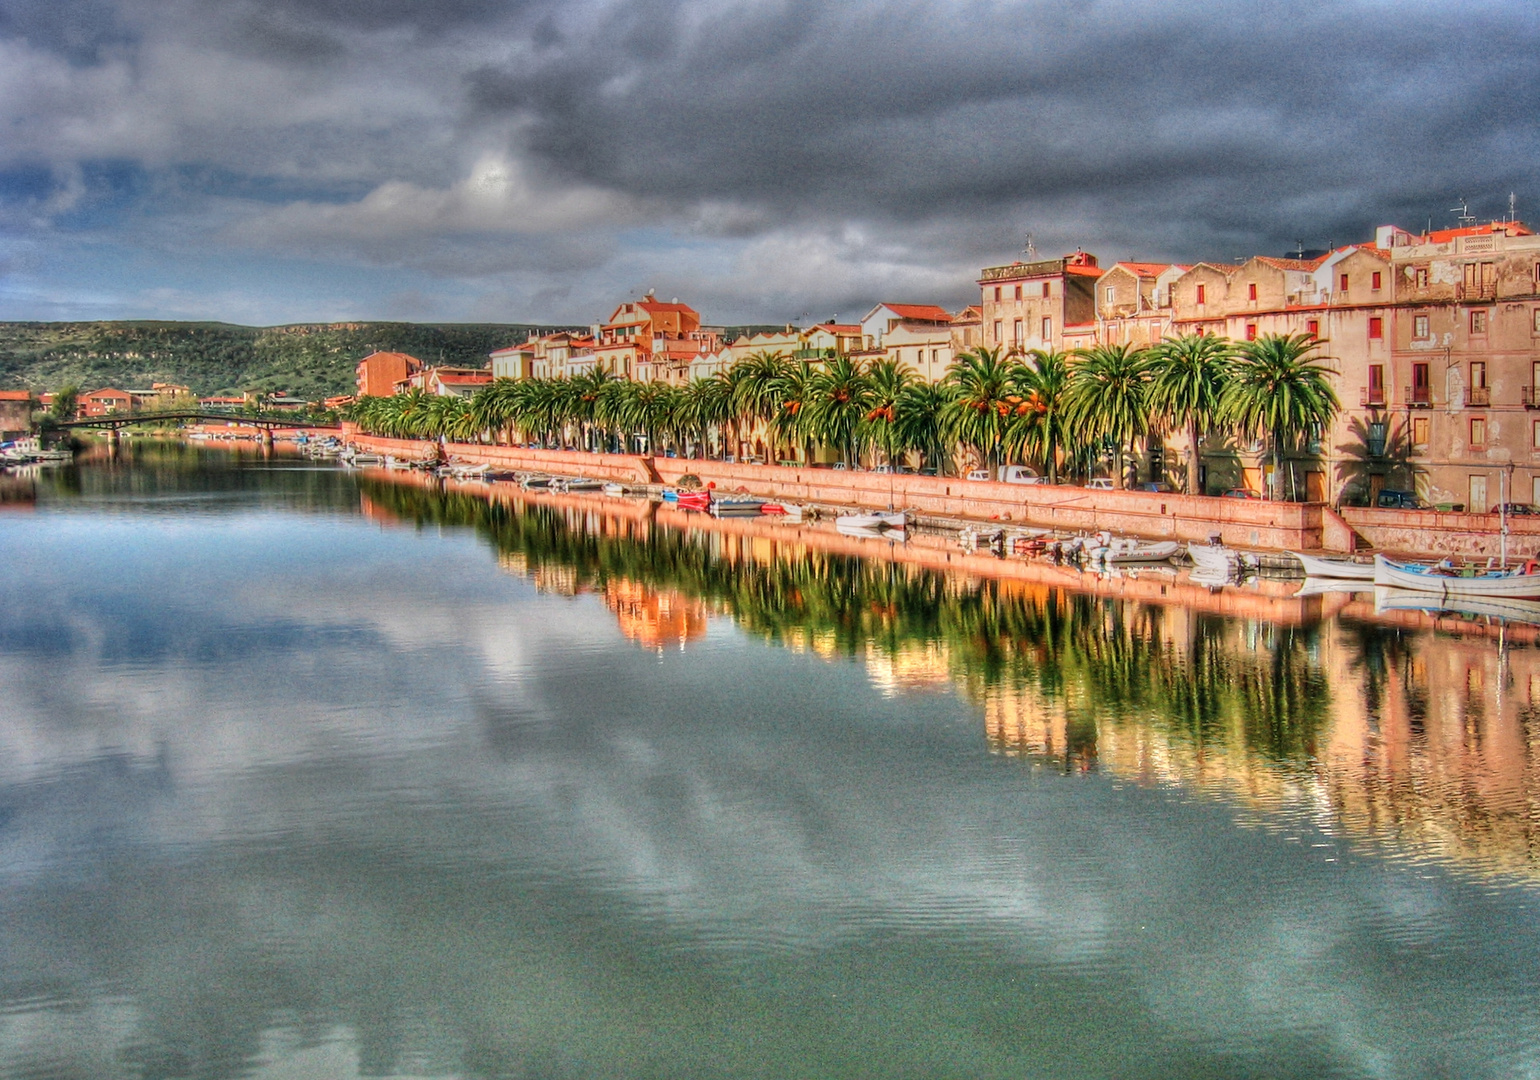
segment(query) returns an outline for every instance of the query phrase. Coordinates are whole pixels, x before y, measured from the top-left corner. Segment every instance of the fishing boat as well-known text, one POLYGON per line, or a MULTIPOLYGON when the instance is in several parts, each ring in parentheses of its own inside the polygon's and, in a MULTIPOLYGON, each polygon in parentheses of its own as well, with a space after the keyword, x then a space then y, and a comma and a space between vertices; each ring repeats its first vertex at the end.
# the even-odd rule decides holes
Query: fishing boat
POLYGON ((875 512, 857 512, 838 515, 835 523, 850 528, 903 529, 907 523, 907 511, 879 511, 875 512))
POLYGON ((1302 563, 1307 578, 1324 578, 1374 581, 1375 569, 1373 562, 1361 562, 1349 559, 1339 559, 1314 556, 1296 552, 1289 552, 1302 563))
POLYGON ((1374 584, 1449 597, 1540 598, 1540 565, 1533 559, 1516 568, 1490 568, 1456 567, 1447 563, 1427 564, 1394 561, 1377 554, 1374 565, 1374 584))
POLYGON ((1499 597, 1474 596, 1446 597, 1438 593, 1414 591, 1395 587, 1373 586, 1376 613, 1401 610, 1417 610, 1437 614, 1449 614, 1481 617, 1540 624, 1540 601, 1499 597))
POLYGON ((733 497, 735 498, 719 498, 712 501, 710 507, 710 512, 717 517, 755 517, 761 514, 764 501, 758 499, 733 497))

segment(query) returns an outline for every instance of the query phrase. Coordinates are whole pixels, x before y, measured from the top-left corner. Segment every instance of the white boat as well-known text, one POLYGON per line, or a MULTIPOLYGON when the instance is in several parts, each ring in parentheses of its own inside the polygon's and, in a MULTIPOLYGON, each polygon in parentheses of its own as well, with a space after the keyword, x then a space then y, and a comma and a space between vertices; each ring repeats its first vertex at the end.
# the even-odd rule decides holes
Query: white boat
POLYGON ((573 477, 561 482, 563 490, 570 492, 577 491, 598 491, 604 488, 605 482, 596 479, 584 477, 573 477))
POLYGON ((1189 543, 1186 552, 1198 571, 1208 575, 1232 575, 1240 565, 1237 553, 1221 545, 1203 545, 1189 543))
POLYGON ((710 511, 715 517, 759 517, 765 500, 734 497, 712 499, 710 511))
POLYGON ((1181 545, 1175 541, 1149 542, 1120 538, 1114 540, 1106 546, 1102 561, 1110 563, 1142 563, 1167 561, 1177 554, 1181 545))
POLYGON ((904 529, 907 523, 907 511, 882 511, 880 512, 858 512, 838 515, 835 522, 848 528, 887 529, 904 529))
POLYGON ((1289 552, 1301 562, 1307 578, 1325 578, 1373 581, 1375 574, 1374 564, 1370 562, 1360 562, 1349 559, 1328 558, 1303 554, 1298 552, 1289 552))
POLYGON ((386 459, 382 455, 367 453, 356 453, 347 459, 347 463, 353 465, 375 465, 384 464, 386 459))
POLYGON ((1540 601, 1524 599, 1479 596, 1445 597, 1436 593, 1415 591, 1392 587, 1374 586, 1375 612, 1402 610, 1418 610, 1438 614, 1450 614, 1485 617, 1540 624, 1540 601))
POLYGON ((835 523, 836 529, 841 535, 901 542, 907 541, 907 534, 903 528, 886 525, 871 525, 851 524, 850 520, 865 515, 846 515, 836 518, 835 523))
POLYGON ((603 492, 606 496, 619 497, 626 495, 629 490, 623 485, 616 482, 605 483, 603 488, 603 492))
POLYGON ((1518 568, 1463 571, 1440 564, 1424 564, 1396 562, 1376 554, 1374 584, 1434 594, 1445 598, 1458 597, 1540 598, 1540 577, 1533 560, 1518 568))

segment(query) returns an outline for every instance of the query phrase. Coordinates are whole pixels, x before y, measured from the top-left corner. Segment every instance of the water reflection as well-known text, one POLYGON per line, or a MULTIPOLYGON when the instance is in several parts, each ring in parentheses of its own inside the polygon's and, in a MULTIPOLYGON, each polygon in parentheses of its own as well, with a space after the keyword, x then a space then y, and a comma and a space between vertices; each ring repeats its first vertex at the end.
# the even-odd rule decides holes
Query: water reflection
POLYGON ((0 515, 0 687, 0 1076, 180 1076, 869 1077, 1522 1075, 1536 1066, 1539 948, 1527 854, 1532 647, 1360 617, 1249 619, 846 555, 837 538, 696 521, 670 525, 644 504, 572 499, 487 500, 277 462, 159 462, 148 477, 81 469, 73 488, 40 479, 37 514, 0 515))
POLYGON ((366 480, 368 503, 396 520, 473 526, 497 548, 503 565, 561 596, 600 590, 632 639, 655 646, 663 636, 682 645, 701 636, 707 609, 728 613, 741 627, 792 650, 862 658, 874 683, 891 695, 955 687, 982 708, 984 737, 991 752, 1070 769, 1102 768, 1122 777, 1217 793, 1269 812, 1298 811, 1358 839, 1388 842, 1416 858, 1433 853, 1478 868, 1540 878, 1536 812, 1540 780, 1530 754, 1540 697, 1540 648, 1481 627, 1448 633, 1374 621, 1372 604, 1359 602, 1338 617, 1296 626, 1230 618, 1181 606, 1128 602, 836 555, 777 537, 661 527, 636 504, 611 515, 605 506, 486 500, 478 495, 366 480), (678 627, 645 628, 677 610, 678 627))

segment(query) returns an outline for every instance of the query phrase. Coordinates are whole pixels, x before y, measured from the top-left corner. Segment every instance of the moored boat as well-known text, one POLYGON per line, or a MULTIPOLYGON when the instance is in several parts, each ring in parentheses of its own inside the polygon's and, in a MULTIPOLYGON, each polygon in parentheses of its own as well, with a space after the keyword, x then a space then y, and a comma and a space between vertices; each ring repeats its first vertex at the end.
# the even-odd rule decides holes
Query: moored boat
POLYGON ((1239 564, 1238 556, 1234 551, 1221 545, 1188 544, 1187 553, 1197 570, 1207 575, 1230 575, 1235 572, 1239 564))
POLYGON ((849 528, 904 529, 907 523, 907 511, 892 511, 857 512, 837 515, 836 524, 849 528))
POLYGON ((694 511, 705 512, 710 509, 711 501, 710 493, 706 491, 696 492, 679 492, 673 502, 681 509, 694 511))
POLYGON ((604 484, 603 491, 606 496, 619 497, 628 494, 628 489, 622 484, 614 482, 604 484))
POLYGON ((1426 564, 1393 561, 1377 553, 1374 565, 1374 584, 1450 597, 1540 598, 1540 566, 1532 559, 1519 567, 1506 569, 1492 568, 1453 567, 1446 563, 1426 564))
POLYGON ((1110 563, 1143 563, 1167 561, 1178 554, 1181 545, 1175 541, 1144 542, 1119 538, 1107 546, 1103 561, 1110 563))
POLYGON ((1289 552, 1302 563, 1306 578, 1325 578, 1373 581, 1375 576, 1375 567, 1373 562, 1360 562, 1349 559, 1340 559, 1308 555, 1298 552, 1289 552))
POLYGON ((712 501, 710 505, 710 512, 716 517, 742 517, 759 516, 764 504, 763 500, 748 498, 719 498, 712 501))

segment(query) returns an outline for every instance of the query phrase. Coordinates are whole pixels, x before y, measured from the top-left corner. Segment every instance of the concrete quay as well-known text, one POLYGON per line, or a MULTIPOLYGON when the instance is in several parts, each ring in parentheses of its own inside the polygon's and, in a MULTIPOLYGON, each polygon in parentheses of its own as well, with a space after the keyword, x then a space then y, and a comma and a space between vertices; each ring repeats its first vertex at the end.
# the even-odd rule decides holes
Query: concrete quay
MULTIPOLYGON (((589 477, 635 485, 672 485, 688 473, 724 492, 744 492, 767 498, 842 507, 905 507, 935 524, 1002 524, 1076 532, 1108 531, 1118 535, 1203 542, 1216 535, 1226 546, 1257 551, 1347 552, 1369 549, 1434 556, 1488 557, 1498 555, 1501 544, 1498 515, 1344 508, 1340 513, 1325 505, 1130 491, 1103 491, 1071 486, 1019 485, 907 474, 893 475, 802 466, 731 464, 717 461, 549 450, 510 446, 391 439, 363 434, 345 423, 343 440, 363 450, 416 461, 437 456, 509 470, 589 477)), ((1540 554, 1540 516, 1508 518, 1508 557, 1527 558, 1540 554)))

